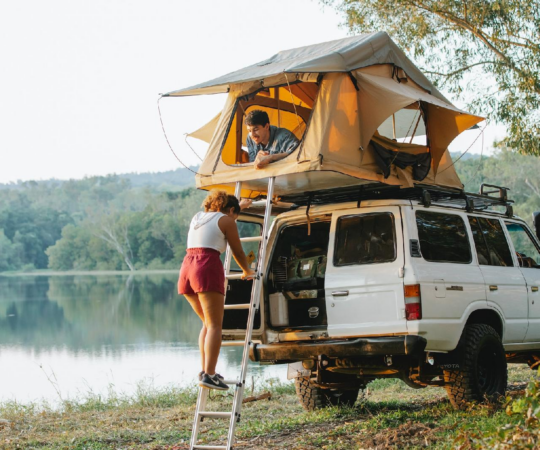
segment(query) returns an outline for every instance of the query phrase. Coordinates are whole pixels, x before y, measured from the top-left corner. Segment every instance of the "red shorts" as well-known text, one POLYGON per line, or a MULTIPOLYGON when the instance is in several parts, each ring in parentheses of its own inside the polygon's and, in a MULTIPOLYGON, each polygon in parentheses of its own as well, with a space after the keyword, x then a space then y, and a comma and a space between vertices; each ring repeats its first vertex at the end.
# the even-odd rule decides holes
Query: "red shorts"
POLYGON ((178 293, 191 295, 202 292, 218 292, 225 295, 225 280, 223 264, 220 259, 220 253, 216 250, 208 248, 189 248, 182 264, 180 271, 178 283, 178 293))

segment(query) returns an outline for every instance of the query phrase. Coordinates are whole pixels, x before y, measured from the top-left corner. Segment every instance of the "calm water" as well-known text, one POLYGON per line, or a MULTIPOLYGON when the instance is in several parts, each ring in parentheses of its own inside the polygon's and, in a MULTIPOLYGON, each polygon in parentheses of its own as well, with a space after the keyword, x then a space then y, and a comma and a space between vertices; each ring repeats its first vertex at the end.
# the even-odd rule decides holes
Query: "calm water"
MULTIPOLYGON (((0 277, 0 401, 16 400, 22 403, 44 399, 50 402, 84 397, 90 393, 107 395, 111 388, 117 394, 132 394, 141 385, 149 387, 184 386, 194 384, 200 365, 197 339, 200 328, 200 321, 183 298, 175 294, 176 274, 132 275, 0 277)), ((223 348, 217 370, 231 377, 237 373, 241 358, 241 348, 223 348)), ((250 374, 257 380, 275 377, 286 380, 286 366, 262 366, 250 364, 250 374)))

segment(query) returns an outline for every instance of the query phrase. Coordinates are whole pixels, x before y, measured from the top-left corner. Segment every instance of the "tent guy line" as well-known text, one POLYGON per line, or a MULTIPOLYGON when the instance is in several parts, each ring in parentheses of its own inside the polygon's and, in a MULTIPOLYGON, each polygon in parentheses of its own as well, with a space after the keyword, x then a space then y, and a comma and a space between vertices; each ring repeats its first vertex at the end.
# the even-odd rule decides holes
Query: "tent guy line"
MULTIPOLYGON (((171 144, 168 138, 164 125, 160 106, 160 102, 163 97, 164 96, 159 96, 157 102, 158 113, 161 125, 165 139, 170 150, 174 156, 184 168, 185 168, 196 175, 201 176, 206 176, 193 170, 185 164, 182 162, 173 149, 171 144)), ((202 161, 200 157, 198 158, 202 161)))

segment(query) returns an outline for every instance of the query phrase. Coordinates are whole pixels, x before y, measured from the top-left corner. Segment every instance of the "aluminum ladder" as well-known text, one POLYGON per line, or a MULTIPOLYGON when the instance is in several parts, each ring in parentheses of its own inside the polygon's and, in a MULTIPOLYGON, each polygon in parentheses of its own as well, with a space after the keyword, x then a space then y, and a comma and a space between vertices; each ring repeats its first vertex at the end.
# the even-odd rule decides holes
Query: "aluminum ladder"
MULTIPOLYGON (((259 242, 258 260, 252 287, 250 303, 234 305, 225 305, 224 310, 249 309, 246 332, 244 341, 224 341, 222 346, 244 346, 239 378, 235 380, 223 380, 234 392, 231 412, 207 411, 206 406, 210 389, 200 387, 197 400, 190 444, 190 450, 202 449, 215 450, 229 450, 233 448, 236 426, 240 419, 249 357, 249 353, 255 316, 259 308, 263 282, 263 271, 271 219, 272 202, 275 177, 270 177, 268 184, 263 226, 261 236, 241 238, 241 242, 259 242), (197 443, 201 423, 204 418, 217 419, 229 419, 229 426, 226 445, 206 445, 197 443)), ((241 279, 241 274, 234 274, 230 272, 232 252, 228 245, 224 265, 226 281, 233 279, 241 279)), ((241 191, 241 182, 236 182, 235 196, 240 199, 241 191)))

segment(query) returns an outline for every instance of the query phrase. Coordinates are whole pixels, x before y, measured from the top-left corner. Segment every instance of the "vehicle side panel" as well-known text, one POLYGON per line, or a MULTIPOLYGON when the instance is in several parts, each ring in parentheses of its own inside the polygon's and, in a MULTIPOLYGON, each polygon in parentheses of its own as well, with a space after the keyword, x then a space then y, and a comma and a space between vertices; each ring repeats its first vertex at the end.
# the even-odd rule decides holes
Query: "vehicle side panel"
MULTIPOLYGON (((409 249, 406 245, 406 253, 414 276, 413 280, 421 285, 422 317, 421 321, 408 321, 409 333, 418 333, 428 340, 427 350, 448 351, 456 347, 467 319, 474 310, 486 308, 487 304, 483 277, 478 266, 475 252, 472 250, 472 259, 470 263, 427 262, 423 257, 411 257, 409 249)), ((426 208, 405 208, 407 225, 411 239, 419 239, 415 212, 426 208)), ((436 208, 429 208, 429 210, 446 214, 455 214, 462 218, 467 227, 467 221, 466 215, 460 212, 436 208)), ((472 239, 469 235, 469 242, 472 243, 472 239)))

